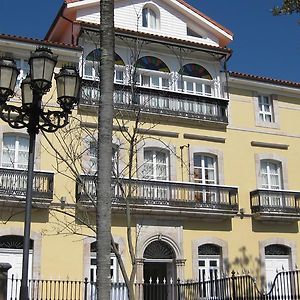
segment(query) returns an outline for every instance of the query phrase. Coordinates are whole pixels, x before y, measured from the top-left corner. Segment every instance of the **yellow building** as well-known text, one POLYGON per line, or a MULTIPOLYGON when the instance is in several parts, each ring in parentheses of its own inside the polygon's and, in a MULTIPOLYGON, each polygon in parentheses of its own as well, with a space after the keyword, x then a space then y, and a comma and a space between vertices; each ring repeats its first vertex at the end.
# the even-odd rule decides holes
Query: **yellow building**
MULTIPOLYGON (((235 270, 248 272, 271 283, 278 269, 293 269, 300 261, 297 251, 300 247, 298 223, 300 217, 299 202, 300 185, 297 174, 300 167, 300 162, 297 155, 300 144, 300 110, 299 106, 300 84, 291 82, 226 71, 226 63, 232 53, 228 47, 234 36, 231 32, 181 0, 149 1, 115 1, 116 50, 115 59, 115 113, 112 162, 114 173, 112 234, 126 268, 130 272, 131 266, 126 233, 126 202, 130 201, 131 227, 137 265, 136 281, 159 279, 205 279, 235 270), (130 173, 130 140, 132 140, 132 170, 130 173)), ((26 58, 37 45, 49 46, 59 58, 58 68, 65 63, 77 64, 83 78, 80 103, 67 128, 52 134, 38 135, 35 170, 37 179, 33 212, 32 227, 31 278, 95 279, 95 249, 94 245, 95 209, 93 202, 95 198, 96 135, 97 106, 99 101, 98 74, 100 47, 98 31, 99 15, 99 2, 90 0, 76 1, 68 0, 62 7, 43 41, 0 35, 1 52, 13 54, 21 69, 19 81, 27 71, 26 58)), ((20 265, 23 228, 24 176, 28 147, 25 131, 13 130, 3 123, 0 131, 1 147, 1 197, 0 262, 10 262, 13 266, 10 273, 20 273, 20 265)), ((113 253, 111 259, 112 281, 123 281, 116 257, 113 253)), ((47 105, 56 106, 54 86, 49 92, 47 105)), ((11 101, 18 101, 18 92, 11 101)))

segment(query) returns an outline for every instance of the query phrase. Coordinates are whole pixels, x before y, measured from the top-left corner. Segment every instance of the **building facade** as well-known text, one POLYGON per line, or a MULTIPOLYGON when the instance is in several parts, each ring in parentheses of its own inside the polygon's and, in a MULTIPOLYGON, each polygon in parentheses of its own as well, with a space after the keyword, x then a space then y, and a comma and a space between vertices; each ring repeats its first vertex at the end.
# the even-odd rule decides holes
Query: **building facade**
MULTIPOLYGON (((300 143, 299 102, 300 84, 291 82, 227 71, 226 64, 232 53, 228 47, 233 38, 231 32, 181 0, 129 1, 115 1, 116 48, 115 53, 115 112, 112 167, 113 171, 113 207, 112 232, 115 243, 127 270, 132 270, 127 242, 126 203, 130 204, 131 225, 135 259, 137 264, 136 281, 140 282, 158 278, 162 281, 173 279, 206 279, 236 270, 247 271, 266 282, 271 282, 279 269, 292 269, 299 264, 299 198, 300 184, 298 178, 300 163, 297 156, 300 143)), ((83 78, 80 102, 67 130, 62 130, 54 135, 39 135, 37 145, 35 194, 32 225, 31 278, 95 279, 95 209, 96 133, 97 107, 99 103, 99 60, 101 48, 99 37, 99 2, 91 0, 75 1, 66 0, 43 41, 0 35, 1 53, 14 55, 21 70, 18 81, 28 72, 26 58, 37 45, 49 46, 59 57, 58 69, 65 63, 77 64, 83 78)), ((13 266, 11 273, 19 273, 22 250, 24 189, 28 148, 26 132, 15 131, 2 123, 1 127, 1 189, 0 262, 10 262, 13 266)), ((116 256, 111 254, 111 275, 114 282, 123 280, 116 256)), ((55 107, 55 93, 54 88, 46 104, 55 107)), ((19 101, 20 94, 17 89, 12 101, 19 101)))

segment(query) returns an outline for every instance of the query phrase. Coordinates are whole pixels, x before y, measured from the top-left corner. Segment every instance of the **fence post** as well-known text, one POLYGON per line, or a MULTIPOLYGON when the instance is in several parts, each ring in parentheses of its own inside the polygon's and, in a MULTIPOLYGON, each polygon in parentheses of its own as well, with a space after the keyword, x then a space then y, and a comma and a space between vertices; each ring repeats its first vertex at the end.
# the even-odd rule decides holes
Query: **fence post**
POLYGON ((10 264, 6 263, 0 263, 0 300, 6 300, 7 298, 7 288, 8 270, 12 267, 10 264))
POLYGON ((181 300, 181 296, 180 293, 181 295, 180 286, 180 280, 178 277, 177 282, 177 299, 180 300, 181 300))
POLYGON ((85 300, 89 299, 87 298, 88 292, 88 278, 86 277, 84 281, 84 300, 85 300))
POLYGON ((233 270, 231 274, 232 274, 232 278, 231 276, 232 282, 232 300, 236 300, 236 287, 235 283, 236 279, 235 275, 235 271, 233 270))

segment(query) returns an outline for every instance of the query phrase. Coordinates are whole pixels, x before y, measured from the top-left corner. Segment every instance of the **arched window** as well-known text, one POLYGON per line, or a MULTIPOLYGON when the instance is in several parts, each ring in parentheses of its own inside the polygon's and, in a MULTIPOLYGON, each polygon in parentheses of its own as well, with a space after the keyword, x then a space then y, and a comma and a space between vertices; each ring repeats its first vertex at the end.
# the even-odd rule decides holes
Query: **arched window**
POLYGON ((144 87, 148 87, 158 89, 170 89, 170 70, 168 66, 160 59, 156 57, 150 56, 144 56, 139 59, 136 63, 137 72, 136 73, 135 84, 140 85, 144 87))
POLYGON ((193 94, 211 96, 213 95, 213 86, 212 77, 210 73, 206 69, 200 65, 191 63, 192 64, 187 64, 182 67, 179 71, 179 75, 178 82, 178 90, 181 91, 193 94))
POLYGON ((156 10, 154 8, 147 6, 143 8, 142 13, 142 26, 148 28, 154 29, 158 29, 159 27, 159 12, 156 12, 156 10))
MULTIPOLYGON (((93 78, 91 79, 99 78, 100 72, 100 60, 101 50, 98 48, 89 53, 86 57, 84 69, 84 76, 87 78, 93 78)), ((114 79, 116 83, 123 83, 124 79, 124 70, 125 64, 121 57, 116 53, 115 54, 115 72, 114 79)))
POLYGON ((218 278, 220 274, 221 259, 222 253, 222 249, 220 246, 213 244, 207 243, 209 244, 204 244, 199 246, 198 249, 198 264, 199 280, 206 280, 211 279, 218 278))
POLYGON ((3 167, 19 169, 26 169, 28 164, 29 142, 29 138, 26 136, 8 133, 3 135, 2 148, 1 166, 3 167))
MULTIPOLYGON (((22 278, 22 269, 23 247, 24 240, 23 236, 13 235, 6 235, 4 236, 0 236, 0 263, 7 263, 11 265, 11 268, 9 269, 7 274, 8 278, 12 278, 13 275, 16 278, 22 278)), ((29 255, 28 260, 29 258, 28 265, 28 276, 30 280, 32 277, 32 272, 33 250, 34 242, 30 239, 29 249, 30 247, 29 255)), ((13 289, 12 281, 8 279, 7 286, 7 291, 11 291, 10 299, 19 299, 19 290, 14 287, 13 289)))

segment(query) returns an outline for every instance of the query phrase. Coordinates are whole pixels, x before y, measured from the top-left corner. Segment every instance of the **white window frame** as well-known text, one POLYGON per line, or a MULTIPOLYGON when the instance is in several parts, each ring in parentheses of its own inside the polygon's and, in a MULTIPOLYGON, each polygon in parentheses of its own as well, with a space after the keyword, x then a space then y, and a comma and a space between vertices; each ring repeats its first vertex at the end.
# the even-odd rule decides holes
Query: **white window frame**
POLYGON ((159 28, 159 13, 157 13, 157 11, 151 7, 146 6, 146 7, 143 8, 142 13, 142 27, 156 30, 159 28))
MULTIPOLYGON (((221 255, 198 255, 198 278, 202 281, 204 280, 203 276, 200 276, 200 272, 206 274, 210 274, 210 271, 217 271, 217 278, 219 278, 220 274, 221 259, 221 255), (217 265, 215 266, 210 266, 210 262, 212 261, 216 261, 217 265), (205 264, 204 266, 199 266, 199 262, 204 260, 205 264)), ((209 276, 205 276, 205 280, 209 280, 207 279, 211 277, 209 276)), ((214 278, 211 279, 215 279, 215 276, 214 278)))
POLYGON ((17 67, 18 68, 20 73, 19 74, 17 78, 16 88, 20 88, 21 87, 21 83, 24 78, 30 73, 30 67, 28 63, 28 60, 21 58, 16 58, 15 60, 17 67))
POLYGON ((183 75, 179 75, 177 82, 177 91, 180 92, 190 94, 205 96, 210 97, 214 97, 215 93, 214 88, 214 81, 212 80, 201 78, 194 77, 190 76, 183 75), (210 88, 210 92, 206 92, 206 91, 207 86, 208 87, 210 88), (190 90, 188 87, 189 83, 190 85, 191 83, 192 87, 190 90), (198 91, 197 87, 201 87, 200 91, 199 89, 198 91), (183 83, 183 87, 181 86, 183 83))
MULTIPOLYGON (((119 281, 119 276, 118 263, 116 255, 113 253, 111 253, 110 258, 110 268, 112 276, 111 277, 111 282, 114 283, 118 283, 119 281)), ((96 280, 96 274, 97 266, 91 262, 93 261, 91 260, 96 260, 96 254, 95 252, 91 252, 90 259, 90 272, 89 276, 91 276, 92 271, 93 272, 93 276, 96 280)), ((91 277, 90 280, 92 279, 91 277)))
POLYGON ((268 95, 258 95, 258 100, 259 114, 259 118, 261 122, 269 123, 273 123, 275 122, 274 117, 274 113, 273 102, 270 96, 268 95))
POLYGON ((144 88, 156 89, 163 90, 170 90, 171 82, 171 73, 164 72, 152 70, 150 70, 138 68, 136 72, 135 84, 144 88), (143 84, 143 78, 145 78, 148 77, 149 79, 149 84, 143 84), (154 77, 158 78, 158 85, 154 83, 154 77), (163 80, 168 80, 168 85, 163 85, 163 80))
POLYGON ((27 160, 25 164, 20 164, 19 160, 19 156, 20 152, 27 152, 27 156, 29 153, 29 137, 23 135, 6 133, 4 134, 3 135, 2 143, 1 160, 1 166, 5 168, 18 169, 26 169, 27 167, 27 160), (4 153, 5 149, 7 149, 4 144, 4 141, 5 137, 11 137, 15 139, 14 144, 14 157, 12 157, 10 162, 5 162, 3 161, 4 157, 4 153), (21 151, 20 148, 20 138, 25 139, 28 141, 28 146, 27 151, 21 151), (5 165, 10 163, 13 166, 9 166, 5 165))
MULTIPOLYGON (((89 169, 88 171, 89 173, 93 173, 97 172, 97 151, 95 154, 95 150, 91 151, 91 148, 95 148, 96 152, 97 150, 97 141, 95 140, 90 140, 88 143, 88 153, 89 165, 89 169)), ((112 152, 112 165, 115 170, 116 174, 117 173, 118 167, 118 147, 115 145, 113 145, 112 152)))
POLYGON ((260 166, 261 186, 263 189, 278 190, 279 190, 283 189, 282 174, 282 165, 280 161, 270 160, 261 160, 260 162, 260 166), (276 185, 272 186, 271 182, 271 178, 272 176, 276 176, 278 178, 278 182, 279 184, 275 186, 276 185), (271 173, 271 165, 273 165, 277 167, 276 169, 276 173, 271 173), (263 178, 262 180, 263 175, 265 175, 267 179, 267 182, 264 186, 263 182, 263 178), (266 172, 263 173, 262 166, 262 164, 266 164, 266 172))
POLYGON ((198 169, 202 176, 202 180, 194 177, 194 182, 200 183, 203 184, 209 184, 216 185, 218 182, 218 178, 217 161, 217 157, 214 155, 203 153, 195 153, 193 154, 193 158, 194 164, 193 162, 194 170, 197 169, 198 169), (207 182, 206 178, 205 177, 205 171, 208 170, 213 170, 214 174, 214 178, 213 182, 207 182), (205 167, 205 157, 212 158, 213 160, 213 168, 209 168, 205 167), (200 166, 196 166, 195 163, 195 156, 200 156, 200 166))
POLYGON ((170 166, 169 164, 170 160, 168 151, 164 150, 165 149, 153 148, 144 148, 144 159, 143 178, 144 178, 152 180, 169 180, 169 170, 170 166), (164 165, 166 168, 166 179, 162 179, 158 178, 156 170, 158 165, 164 165), (158 153, 162 153, 165 154, 166 158, 166 162, 164 164, 158 163, 156 158, 158 153), (153 174, 148 175, 147 173, 146 175, 144 169, 146 164, 150 164, 151 163, 152 164, 153 174), (147 162, 145 158, 145 152, 147 151, 152 152, 152 162, 147 162))

